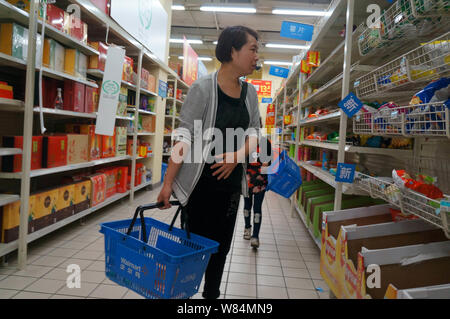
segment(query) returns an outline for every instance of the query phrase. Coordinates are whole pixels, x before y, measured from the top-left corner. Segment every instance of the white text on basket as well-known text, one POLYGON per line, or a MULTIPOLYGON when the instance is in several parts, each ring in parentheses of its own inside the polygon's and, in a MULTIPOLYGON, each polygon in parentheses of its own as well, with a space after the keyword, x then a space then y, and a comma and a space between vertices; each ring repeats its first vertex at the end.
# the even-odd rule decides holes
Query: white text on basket
POLYGON ((79 265, 75 264, 71 264, 67 266, 66 272, 71 274, 67 277, 66 284, 69 289, 77 288, 81 288, 81 269, 79 265))
POLYGON ((204 314, 206 318, 208 316, 211 310, 212 306, 193 306, 187 305, 185 302, 184 306, 178 306, 177 313, 180 314, 204 314))

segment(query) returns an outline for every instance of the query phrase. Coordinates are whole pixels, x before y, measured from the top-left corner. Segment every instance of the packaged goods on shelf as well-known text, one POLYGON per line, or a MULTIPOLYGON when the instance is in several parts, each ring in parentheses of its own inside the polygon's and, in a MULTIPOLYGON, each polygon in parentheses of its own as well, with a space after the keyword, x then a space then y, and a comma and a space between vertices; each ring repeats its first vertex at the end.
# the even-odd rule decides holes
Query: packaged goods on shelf
POLYGON ((307 54, 307 64, 311 67, 319 67, 320 65, 320 52, 316 51, 308 51, 307 54))
MULTIPOLYGON (((8 243, 18 239, 19 232, 20 216, 20 200, 12 203, 8 204, 3 207, 2 216, 2 225, 0 237, 2 243, 8 243)), ((28 228, 28 233, 32 233, 35 231, 34 226, 34 204, 35 198, 32 194, 29 199, 29 205, 28 228)))
POLYGON ((95 88, 90 86, 85 86, 85 93, 84 108, 84 112, 87 113, 94 113, 98 111, 99 97, 99 88, 95 88))
POLYGON ((128 166, 122 166, 117 168, 116 188, 116 192, 119 193, 125 193, 127 190, 128 166))
POLYGON ((67 135, 44 135, 42 141, 42 168, 51 168, 56 167, 63 166, 67 165, 67 135))
POLYGON ((101 158, 107 158, 116 156, 116 140, 115 131, 114 129, 114 134, 111 136, 104 135, 100 135, 102 140, 101 145, 101 158))
POLYGON ((429 198, 434 199, 444 199, 444 194, 440 189, 434 185, 437 179, 426 175, 417 175, 416 179, 412 178, 406 171, 402 170, 393 170, 392 175, 393 180, 396 185, 402 190, 408 188, 424 195, 429 198))
POLYGON ((156 101, 156 97, 154 96, 150 96, 152 97, 148 97, 147 111, 154 112, 155 110, 156 101))
POLYGON ((59 197, 59 188, 49 190, 40 192, 34 195, 34 207, 33 211, 34 229, 36 231, 40 229, 44 228, 56 222, 57 220, 57 204, 59 197))
POLYGON ((116 156, 123 156, 127 155, 127 128, 125 127, 117 127, 115 128, 116 142, 116 156))
POLYGON ((116 113, 116 115, 121 116, 125 116, 127 115, 128 95, 128 89, 122 86, 120 89, 119 97, 118 101, 118 105, 116 113))
POLYGON ((97 174, 90 176, 91 184, 91 207, 97 206, 99 204, 103 202, 104 202, 106 194, 106 178, 105 174, 97 174))
POLYGON ((173 83, 169 83, 168 85, 167 92, 167 97, 172 98, 174 97, 174 85, 173 83))
POLYGON ((105 176, 105 199, 110 197, 116 194, 117 190, 117 184, 116 186, 117 178, 117 172, 118 172, 117 168, 107 168, 96 171, 99 173, 103 173, 105 176))
MULTIPOLYGON (((34 170, 42 168, 43 136, 32 136, 32 143, 31 166, 31 170, 34 170)), ((22 153, 17 155, 10 155, 2 157, 2 172, 22 172, 22 153)), ((16 148, 23 149, 23 136, 3 136, 2 143, 3 147, 12 148, 16 148)))
POLYGON ((147 89, 151 92, 155 93, 157 92, 156 87, 156 77, 154 75, 150 74, 148 76, 148 85, 147 89))
MULTIPOLYGON (((28 50, 28 29, 16 23, 0 23, 0 52, 13 57, 17 58, 26 62, 28 50)), ((36 39, 36 65, 40 67, 40 50, 42 46, 42 39, 39 34, 36 39)))
POLYGON ((311 71, 311 67, 306 60, 302 60, 301 63, 300 72, 306 74, 310 74, 312 70, 311 71))
POLYGON ((147 110, 148 106, 148 97, 144 95, 141 95, 140 98, 139 109, 143 110, 147 110))
POLYGON ((91 180, 89 179, 90 180, 85 180, 80 182, 76 182, 74 185, 74 214, 76 214, 83 211, 88 209, 90 207, 91 201, 91 180))
MULTIPOLYGON (((145 89, 148 89, 148 85, 149 77, 150 74, 148 70, 144 68, 142 68, 141 71, 141 87, 145 89)), ((134 65, 134 72, 138 73, 137 72, 137 65, 134 65)))
POLYGON ((93 4, 98 8, 104 13, 107 15, 111 14, 110 13, 111 0, 91 0, 92 4, 93 4))
MULTIPOLYGON (((135 174, 135 187, 141 184, 142 182, 142 177, 145 170, 144 165, 141 163, 136 163, 135 174)), ((131 166, 128 166, 128 170, 127 189, 129 190, 131 186, 131 166)))
POLYGON ((89 137, 89 148, 88 146, 89 161, 100 159, 101 155, 102 139, 100 135, 95 134, 95 125, 66 125, 66 133, 74 133, 87 134, 89 137))
POLYGON ((64 80, 64 92, 63 105, 65 110, 76 112, 85 112, 85 85, 81 83, 69 80, 64 80))
POLYGON ((74 184, 62 186, 58 188, 58 198, 56 202, 56 212, 53 221, 55 223, 61 220, 69 217, 74 215, 74 206, 75 186, 74 184))
POLYGON ((87 69, 88 63, 87 56, 76 49, 65 48, 64 72, 68 74, 82 79, 86 79, 87 75, 87 69))
POLYGON ((82 21, 73 14, 69 15, 70 27, 70 36, 79 41, 83 43, 87 44, 88 29, 88 25, 82 21))
POLYGON ((13 99, 13 87, 8 85, 8 84, 9 83, 0 81, 0 98, 13 99))
POLYGON ((99 52, 99 55, 95 55, 89 56, 89 69, 97 69, 103 71, 105 70, 106 60, 107 56, 108 46, 102 42, 89 42, 89 45, 93 48, 99 52))
POLYGON ((89 136, 85 134, 67 134, 67 164, 74 164, 81 163, 89 161, 88 150, 89 140, 89 136))
POLYGON ((133 73, 134 63, 133 59, 125 55, 123 67, 122 80, 127 81, 125 82, 133 83, 133 73))
POLYGON ((69 15, 63 9, 59 8, 56 6, 51 4, 47 4, 47 13, 46 22, 60 31, 64 32, 64 23, 66 19, 68 19, 69 15))
POLYGON ((60 44, 56 41, 52 39, 44 39, 43 55, 42 62, 45 67, 55 70, 59 72, 64 72, 65 60, 65 47, 60 44))

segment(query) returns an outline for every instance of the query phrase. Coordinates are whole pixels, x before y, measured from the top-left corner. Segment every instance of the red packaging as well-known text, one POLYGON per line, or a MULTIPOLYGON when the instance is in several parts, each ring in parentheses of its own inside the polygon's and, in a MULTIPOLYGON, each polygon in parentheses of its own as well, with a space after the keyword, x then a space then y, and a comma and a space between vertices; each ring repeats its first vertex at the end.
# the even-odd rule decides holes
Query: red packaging
POLYGON ((106 70, 105 69, 106 60, 107 56, 108 46, 102 42, 91 42, 88 44, 99 52, 99 55, 93 55, 89 57, 89 69, 98 69, 102 71, 106 70))
POLYGON ((127 190, 127 183, 128 171, 128 167, 124 166, 122 167, 118 167, 117 169, 116 188, 116 192, 119 193, 125 193, 127 190))
POLYGON ((142 67, 141 74, 141 79, 143 83, 141 83, 141 87, 148 89, 148 85, 149 77, 150 74, 149 71, 143 68, 142 67))
POLYGON ((47 20, 46 18, 47 23, 51 25, 57 29, 61 31, 63 31, 64 27, 64 10, 61 9, 52 4, 48 4, 47 7, 47 20))
POLYGON ((176 99, 181 100, 182 100, 182 90, 178 89, 177 90, 176 95, 176 99))
POLYGON ((106 178, 105 174, 98 174, 90 177, 92 183, 91 188, 92 186, 91 201, 91 207, 95 206, 99 204, 105 200, 106 184, 106 178))
POLYGON ((94 5, 107 15, 111 14, 110 13, 110 0, 90 0, 94 5))
POLYGON ((85 89, 85 85, 81 83, 69 80, 64 80, 64 89, 63 106, 64 110, 76 112, 84 112, 85 89))
MULTIPOLYGON (((31 170, 39 169, 42 168, 42 146, 43 140, 42 136, 33 136, 32 141, 31 170)), ((12 155, 8 156, 2 156, 2 172, 22 172, 22 155, 12 155)), ((12 148, 16 148, 23 149, 23 136, 19 136, 11 137, 3 136, 3 147, 12 148)))
MULTIPOLYGON (((135 187, 141 184, 142 180, 143 170, 143 166, 145 166, 141 163, 136 163, 135 178, 135 187)), ((127 183, 127 189, 130 189, 131 181, 131 176, 132 175, 128 174, 127 183)), ((131 167, 129 165, 128 169, 128 173, 132 172, 131 171, 131 167)))
POLYGON ((125 56, 124 60, 123 69, 122 80, 132 83, 132 77, 133 73, 134 63, 133 59, 127 56, 125 56))
POLYGON ((105 179, 106 185, 105 183, 106 188, 105 193, 105 198, 108 198, 116 194, 116 188, 117 172, 117 168, 110 168, 106 169, 103 169, 96 172, 101 173, 105 174, 106 181, 105 179))
POLYGON ((116 147, 115 149, 116 143, 116 133, 114 129, 114 133, 113 136, 101 135, 102 140, 101 155, 102 158, 114 157, 116 153, 116 147))
POLYGON ((89 86, 85 86, 84 112, 87 113, 93 113, 98 111, 98 105, 99 99, 98 101, 99 95, 99 90, 100 89, 89 86))
POLYGON ((70 36, 80 41, 80 42, 87 43, 87 24, 83 22, 74 15, 69 16, 70 22, 70 36))
POLYGON ((48 108, 54 108, 54 104, 57 94, 57 87, 62 88, 62 86, 59 81, 56 80, 51 78, 46 77, 42 77, 42 89, 43 103, 43 107, 48 108))
MULTIPOLYGON (((132 156, 133 144, 133 139, 128 139, 127 142, 127 155, 132 156)), ((140 143, 139 138, 137 141, 136 151, 136 155, 138 155, 138 154, 140 143)))
POLYGON ((43 137, 42 162, 42 168, 51 168, 56 167, 63 166, 67 165, 67 135, 51 135, 43 137))

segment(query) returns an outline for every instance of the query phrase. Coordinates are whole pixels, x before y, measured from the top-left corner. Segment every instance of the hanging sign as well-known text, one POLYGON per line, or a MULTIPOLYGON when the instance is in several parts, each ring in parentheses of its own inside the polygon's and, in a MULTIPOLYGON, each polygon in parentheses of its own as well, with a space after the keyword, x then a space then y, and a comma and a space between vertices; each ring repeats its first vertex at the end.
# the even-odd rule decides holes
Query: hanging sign
POLYGON ((270 67, 269 74, 271 75, 284 78, 287 78, 289 73, 289 69, 285 68, 283 68, 271 65, 273 66, 270 67))
POLYGON ((271 95, 272 81, 256 80, 247 80, 247 82, 252 84, 255 88, 257 92, 258 97, 261 98, 267 98, 271 97, 271 95))
POLYGON ((273 101, 273 99, 271 98, 262 98, 261 101, 261 103, 272 103, 273 101))
POLYGON ((159 80, 158 95, 163 98, 166 98, 167 96, 167 87, 168 87, 167 83, 161 80, 159 80))
POLYGON ((319 67, 320 65, 320 52, 318 51, 308 51, 307 56, 307 64, 311 67, 319 67))
POLYGON ((96 122, 96 128, 95 133, 99 135, 105 135, 112 136, 114 132, 119 95, 120 91, 124 60, 125 56, 125 49, 115 46, 110 46, 108 50, 102 85, 100 89, 100 97, 98 110, 98 114, 96 122))
POLYGON ((346 113, 349 118, 353 117, 363 106, 363 103, 352 93, 350 93, 345 99, 338 103, 339 107, 346 113))
POLYGON ((336 172, 335 181, 338 182, 353 183, 355 174, 355 170, 356 166, 353 164, 338 163, 336 172))
POLYGON ((311 68, 309 64, 308 64, 306 60, 302 60, 301 63, 301 65, 300 69, 301 73, 308 74, 312 73, 311 72, 311 68))
POLYGON ((196 53, 188 43, 185 37, 184 36, 183 55, 184 58, 183 63, 183 78, 182 76, 183 81, 187 83, 189 86, 193 84, 197 79, 198 73, 198 56, 196 53))
POLYGON ((314 30, 314 26, 295 22, 287 21, 283 21, 280 33, 280 36, 283 37, 307 41, 312 41, 312 38, 314 30))

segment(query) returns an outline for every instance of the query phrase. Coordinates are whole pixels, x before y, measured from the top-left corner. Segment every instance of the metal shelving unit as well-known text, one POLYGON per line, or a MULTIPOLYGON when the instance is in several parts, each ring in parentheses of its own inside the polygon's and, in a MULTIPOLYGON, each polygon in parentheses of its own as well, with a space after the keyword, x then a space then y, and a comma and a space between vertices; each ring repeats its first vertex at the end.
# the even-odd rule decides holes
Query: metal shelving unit
MULTIPOLYGON (((0 257, 19 249, 19 267, 23 268, 26 264, 27 244, 72 222, 127 196, 133 201, 135 192, 145 187, 157 185, 160 179, 162 153, 155 149, 151 156, 143 158, 135 156, 120 156, 83 163, 47 169, 31 170, 25 166, 25 171, 18 173, 0 173, 0 179, 13 179, 20 180, 21 190, 20 195, 0 194, 0 204, 5 205, 14 201, 21 200, 21 218, 19 230, 20 234, 18 240, 7 244, 0 244, 0 257), (144 164, 152 170, 152 181, 146 182, 134 187, 134 174, 132 174, 131 189, 125 193, 116 195, 106 200, 102 203, 31 234, 27 234, 28 219, 28 202, 30 190, 31 179, 79 169, 84 169, 121 161, 131 162, 132 170, 136 169, 136 160, 142 161, 149 160, 144 164)), ((146 48, 117 23, 95 6, 88 0, 59 0, 57 5, 66 6, 73 4, 78 5, 81 11, 82 19, 90 25, 90 41, 98 40, 108 43, 108 39, 115 44, 125 48, 128 56, 132 57, 137 63, 137 81, 136 85, 126 82, 122 83, 128 88, 136 92, 136 103, 133 108, 135 116, 116 116, 117 120, 134 122, 135 131, 127 136, 132 136, 134 144, 133 154, 136 154, 136 144, 138 136, 144 138, 150 138, 152 146, 158 145, 163 136, 161 127, 157 125, 156 133, 137 133, 138 115, 156 116, 156 123, 163 121, 166 100, 157 98, 154 112, 139 110, 139 98, 141 94, 158 97, 156 93, 140 87, 141 71, 143 66, 151 70, 158 79, 166 81, 168 75, 175 76, 174 72, 169 67, 146 48)), ((53 120, 66 118, 94 120, 98 117, 96 113, 83 113, 36 107, 34 101, 35 72, 40 70, 41 61, 36 61, 36 47, 33 43, 37 38, 36 33, 42 30, 43 22, 37 18, 33 9, 36 2, 32 1, 30 13, 21 10, 4 0, 0 0, 0 19, 16 22, 27 27, 30 35, 27 62, 19 59, 0 53, 0 67, 7 67, 27 71, 25 101, 13 100, 0 98, 0 112, 16 117, 23 113, 24 121, 24 150, 22 155, 25 163, 31 162, 31 137, 33 133, 33 118, 39 113, 53 120)), ((45 37, 54 39, 69 48, 77 49, 86 56, 99 55, 98 51, 51 26, 46 24, 45 37)), ((42 67, 43 76, 54 78, 60 80, 66 79, 79 82, 95 88, 99 86, 95 82, 80 78, 48 68, 42 67)), ((103 79, 103 71, 90 69, 86 74, 94 80, 103 79)), ((0 148, 0 156, 14 155, 21 154, 21 150, 5 148, 0 148)), ((185 83, 180 81, 181 86, 186 87, 185 83)))

